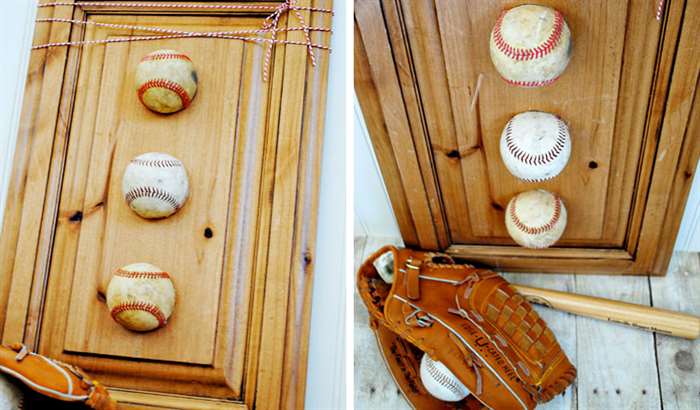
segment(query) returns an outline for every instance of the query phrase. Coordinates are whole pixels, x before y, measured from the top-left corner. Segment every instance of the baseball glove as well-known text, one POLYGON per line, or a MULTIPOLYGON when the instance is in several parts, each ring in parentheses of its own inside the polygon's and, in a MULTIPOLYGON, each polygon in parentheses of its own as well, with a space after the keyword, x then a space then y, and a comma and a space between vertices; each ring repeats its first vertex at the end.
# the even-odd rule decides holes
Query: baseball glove
POLYGON ((95 381, 91 381, 79 368, 30 352, 23 344, 14 344, 9 346, 0 346, 0 371, 20 381, 32 390, 50 398, 66 402, 75 402, 82 403, 96 410, 117 410, 116 404, 110 397, 104 386, 95 381))
MULTIPOLYGON (((358 290, 370 314, 370 323, 391 374, 410 403, 417 409, 532 409, 539 403, 548 401, 563 391, 576 378, 576 370, 565 355, 552 332, 524 298, 520 295, 497 273, 454 262, 449 256, 387 246, 376 252, 359 269, 357 280, 358 290), (442 402, 429 395, 420 378, 420 361, 423 353, 444 364, 472 392, 467 398, 457 403, 442 402), (382 279, 373 261, 388 252, 393 254, 393 281, 390 285, 382 279)), ((380 272, 383 277, 391 276, 390 272, 380 272)))

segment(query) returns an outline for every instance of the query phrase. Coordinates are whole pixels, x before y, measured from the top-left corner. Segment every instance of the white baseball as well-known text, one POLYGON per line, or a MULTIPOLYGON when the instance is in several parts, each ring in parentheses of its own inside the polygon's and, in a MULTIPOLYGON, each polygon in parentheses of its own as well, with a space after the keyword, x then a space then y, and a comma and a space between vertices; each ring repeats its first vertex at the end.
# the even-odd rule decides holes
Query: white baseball
POLYGON ((509 234, 515 242, 524 247, 531 248, 547 248, 557 242, 565 230, 567 222, 567 211, 561 198, 544 189, 539 189, 524 192, 514 196, 508 204, 506 210, 505 223, 509 234))
POLYGON ((443 364, 430 358, 428 354, 424 354, 421 360, 420 369, 420 375, 422 383, 428 392, 434 397, 440 400, 450 402, 456 402, 465 398, 470 392, 458 378, 443 364))
POLYGON ((493 64, 502 77, 511 84, 524 87, 536 87, 548 85, 557 79, 563 72, 569 63, 572 45, 571 32, 562 15, 559 11, 548 7, 536 5, 521 5, 501 13, 491 33, 490 42, 490 53, 493 64))
POLYGON ((516 177, 530 182, 550 179, 558 175, 567 165, 571 152, 571 140, 568 127, 562 120, 552 114, 535 111, 528 111, 516 115, 506 124, 501 135, 500 146, 501 157, 508 170, 516 177))
POLYGON ((107 305, 114 320, 128 329, 142 332, 156 329, 165 326, 174 309, 175 301, 175 289, 168 273, 153 265, 146 263, 134 263, 115 270, 108 286, 106 296, 107 305))
POLYGON ((379 275, 385 282, 389 284, 393 283, 394 279, 394 257, 392 251, 388 251, 380 256, 373 262, 373 264, 379 275))
POLYGON ((185 54, 172 50, 158 50, 144 56, 136 68, 136 81, 137 93, 140 100, 147 108, 160 113, 169 114, 187 108, 196 94, 198 83, 198 78, 191 59, 185 54))
POLYGON ((152 152, 139 155, 132 160, 126 168, 122 182, 122 188, 125 199, 130 208, 143 218, 151 219, 168 217, 180 209, 184 204, 189 194, 189 184, 186 170, 181 161, 170 155, 163 153, 152 152))

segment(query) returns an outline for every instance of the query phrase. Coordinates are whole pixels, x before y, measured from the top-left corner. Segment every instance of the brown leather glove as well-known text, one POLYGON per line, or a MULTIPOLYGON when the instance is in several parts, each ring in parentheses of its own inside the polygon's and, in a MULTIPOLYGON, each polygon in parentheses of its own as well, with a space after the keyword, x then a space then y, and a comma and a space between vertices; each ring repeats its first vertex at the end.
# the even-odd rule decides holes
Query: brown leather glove
POLYGON ((116 403, 110 397, 104 386, 95 381, 91 381, 79 368, 30 352, 23 344, 14 344, 10 346, 0 346, 0 371, 20 381, 36 392, 48 397, 65 402, 81 402, 96 410, 117 410, 116 403))
POLYGON ((369 311, 371 324, 390 372, 408 400, 416 409, 478 409, 484 406, 493 409, 533 409, 538 402, 545 402, 562 392, 576 378, 576 370, 565 355, 552 332, 524 298, 520 295, 498 273, 455 263, 449 256, 387 246, 376 252, 359 269, 357 280, 358 290, 369 311), (423 352, 446 366, 472 393, 465 400, 455 403, 441 402, 428 394, 419 377, 420 360, 423 352), (392 251, 394 263, 393 285, 381 279, 373 263, 380 255, 392 251))

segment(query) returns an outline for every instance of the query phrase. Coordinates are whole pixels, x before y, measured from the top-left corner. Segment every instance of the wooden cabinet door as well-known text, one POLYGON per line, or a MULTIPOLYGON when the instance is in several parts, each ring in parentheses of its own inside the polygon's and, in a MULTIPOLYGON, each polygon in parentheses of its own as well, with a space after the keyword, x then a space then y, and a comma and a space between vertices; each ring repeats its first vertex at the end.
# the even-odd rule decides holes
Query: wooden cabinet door
MULTIPOLYGON (((573 55, 565 72, 553 85, 531 89, 512 86, 500 78, 489 57, 489 35, 500 11, 526 2, 514 1, 395 1, 361 0, 356 2, 356 89, 406 244, 433 249, 442 249, 478 261, 514 270, 630 273, 662 272, 669 255, 649 258, 656 248, 638 242, 646 227, 652 233, 676 226, 673 209, 667 227, 652 220, 668 210, 664 203, 654 208, 653 177, 670 178, 679 165, 675 142, 659 138, 681 26, 691 29, 682 19, 684 4, 670 1, 660 21, 655 18, 655 1, 547 1, 540 3, 561 10, 573 34, 573 55), (510 174, 500 158, 499 143, 503 127, 514 114, 531 110, 546 111, 563 118, 571 131, 573 147, 570 162, 558 177, 541 183, 523 182, 510 174), (532 250, 516 247, 505 230, 504 209, 515 193, 541 187, 561 195, 568 210, 568 226, 554 249, 532 250)), ((676 77, 680 89, 694 89, 697 77, 676 77)), ((691 13, 697 13, 697 6, 687 5, 691 13)), ((691 118, 686 110, 683 125, 691 118)))
MULTIPOLYGON (((269 81, 263 80, 266 43, 204 38, 184 38, 147 41, 116 42, 80 48, 53 48, 33 51, 20 134, 2 239, 0 300, 6 308, 0 314, 2 343, 22 341, 39 352, 79 366, 107 385, 122 403, 173 408, 294 408, 303 406, 320 146, 327 70, 327 52, 316 50, 317 66, 312 68, 304 45, 275 46, 271 60, 269 81), (169 272, 176 288, 176 307, 166 327, 149 333, 132 333, 112 320, 105 302, 105 289, 115 269, 133 262, 149 262, 169 272), (190 196, 184 207, 170 218, 155 221, 142 219, 130 210, 122 197, 121 178, 127 163, 139 153, 161 151, 181 159, 189 174, 190 196), (190 107, 176 114, 164 116, 150 111, 139 102, 135 86, 135 69, 142 56, 161 48, 180 50, 192 59, 200 79, 197 94, 190 107)), ((59 23, 38 24, 34 43, 76 40, 101 41, 133 34, 120 25, 136 25, 197 32, 259 29, 271 11, 172 9, 144 6, 140 9, 83 5, 39 9, 40 17, 70 18, 90 22, 86 25, 59 23)), ((330 15, 302 11, 311 25, 330 26, 330 15)), ((330 8, 330 1, 301 1, 300 5, 330 8)), ((328 43, 327 33, 313 33, 314 43, 328 43)), ((289 32, 288 39, 303 42, 303 32, 289 32)), ((279 26, 293 25, 285 15, 279 26)))

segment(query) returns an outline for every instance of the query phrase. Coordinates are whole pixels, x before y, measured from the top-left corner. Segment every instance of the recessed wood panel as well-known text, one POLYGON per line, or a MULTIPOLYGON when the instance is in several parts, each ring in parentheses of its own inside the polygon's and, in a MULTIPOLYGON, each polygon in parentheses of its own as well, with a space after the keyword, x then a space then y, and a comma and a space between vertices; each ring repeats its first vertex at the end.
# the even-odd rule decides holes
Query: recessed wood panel
MULTIPOLYGON (((562 12, 573 34, 573 56, 564 74, 551 86, 529 89, 512 86, 501 79, 490 60, 488 42, 491 30, 501 10, 518 5, 511 2, 473 2, 466 8, 461 1, 443 1, 432 5, 426 2, 400 7, 404 22, 405 36, 415 72, 415 83, 422 97, 422 108, 429 137, 430 153, 441 190, 440 194, 452 242, 462 244, 511 243, 503 222, 506 205, 512 196, 523 191, 539 187, 558 193, 566 203, 570 222, 559 245, 621 246, 623 238, 615 233, 625 229, 630 202, 628 189, 621 209, 610 205, 620 194, 609 188, 621 189, 619 177, 637 166, 638 156, 631 156, 625 161, 612 162, 615 145, 639 146, 643 133, 623 134, 616 130, 616 118, 632 115, 635 98, 646 104, 656 59, 655 53, 635 53, 625 57, 625 49, 639 50, 658 42, 658 29, 627 34, 627 30, 641 31, 627 24, 640 9, 633 7, 632 2, 588 2, 584 8, 578 2, 555 1, 548 4, 562 12), (512 115, 529 110, 547 111, 561 117, 569 127, 573 142, 572 158, 562 173, 554 179, 538 184, 521 181, 509 173, 500 158, 499 143, 503 128, 512 115), (627 95, 622 85, 623 64, 647 69, 634 86, 637 94, 627 95), (619 226, 615 231, 604 229, 610 223, 619 226)), ((643 129, 644 117, 639 115, 636 119, 643 129)), ((635 184, 630 178, 626 184, 635 184)))
MULTIPOLYGON (((67 351, 212 365, 219 300, 223 294, 221 287, 233 164, 233 151, 237 138, 251 138, 253 135, 236 134, 244 46, 242 42, 208 42, 204 48, 202 39, 179 40, 176 47, 191 58, 199 75, 199 87, 192 105, 180 113, 169 115, 154 114, 139 102, 135 90, 134 70, 143 56, 157 49, 174 46, 164 41, 107 44, 103 52, 83 54, 80 76, 90 79, 86 87, 78 89, 76 97, 82 104, 74 113, 71 140, 81 141, 75 154, 92 165, 65 177, 83 181, 86 188, 71 293, 65 345, 67 351), (143 334, 128 331, 111 319, 103 296, 112 274, 117 268, 135 262, 151 263, 170 273, 176 288, 176 306, 167 326, 157 331, 143 334), (121 183, 123 172, 131 159, 140 154, 155 151, 165 152, 180 159, 189 173, 190 195, 183 209, 167 219, 147 221, 131 211, 123 198, 121 183), (207 227, 214 233, 210 239, 203 235, 207 227)), ((212 26, 180 26, 181 30, 207 30, 212 26)), ((101 39, 102 34, 99 29, 94 35, 101 39)))
POLYGON ((658 20, 656 3, 640 0, 618 2, 551 0, 538 3, 561 11, 572 32, 573 46, 572 59, 562 76, 550 86, 529 89, 512 86, 500 78, 489 57, 489 35, 500 12, 528 1, 406 1, 356 0, 355 60, 365 62, 356 66, 356 87, 385 180, 406 245, 446 250, 464 257, 513 270, 640 273, 652 270, 648 257, 657 253, 653 245, 637 242, 645 226, 661 229, 656 215, 665 211, 666 194, 650 197, 661 165, 666 173, 678 164, 673 139, 659 139, 661 127, 679 127, 666 121, 664 103, 672 80, 694 90, 697 78, 682 74, 672 77, 679 35, 686 28, 684 13, 698 13, 696 5, 667 2, 658 20), (524 182, 510 174, 501 160, 499 145, 503 127, 512 116, 528 110, 549 111, 565 120, 572 135, 572 156, 563 172, 551 180, 538 183, 524 182), (533 250, 519 248, 508 235, 504 223, 506 205, 516 193, 538 188, 548 189, 562 197, 568 210, 568 227, 553 249, 533 250))

